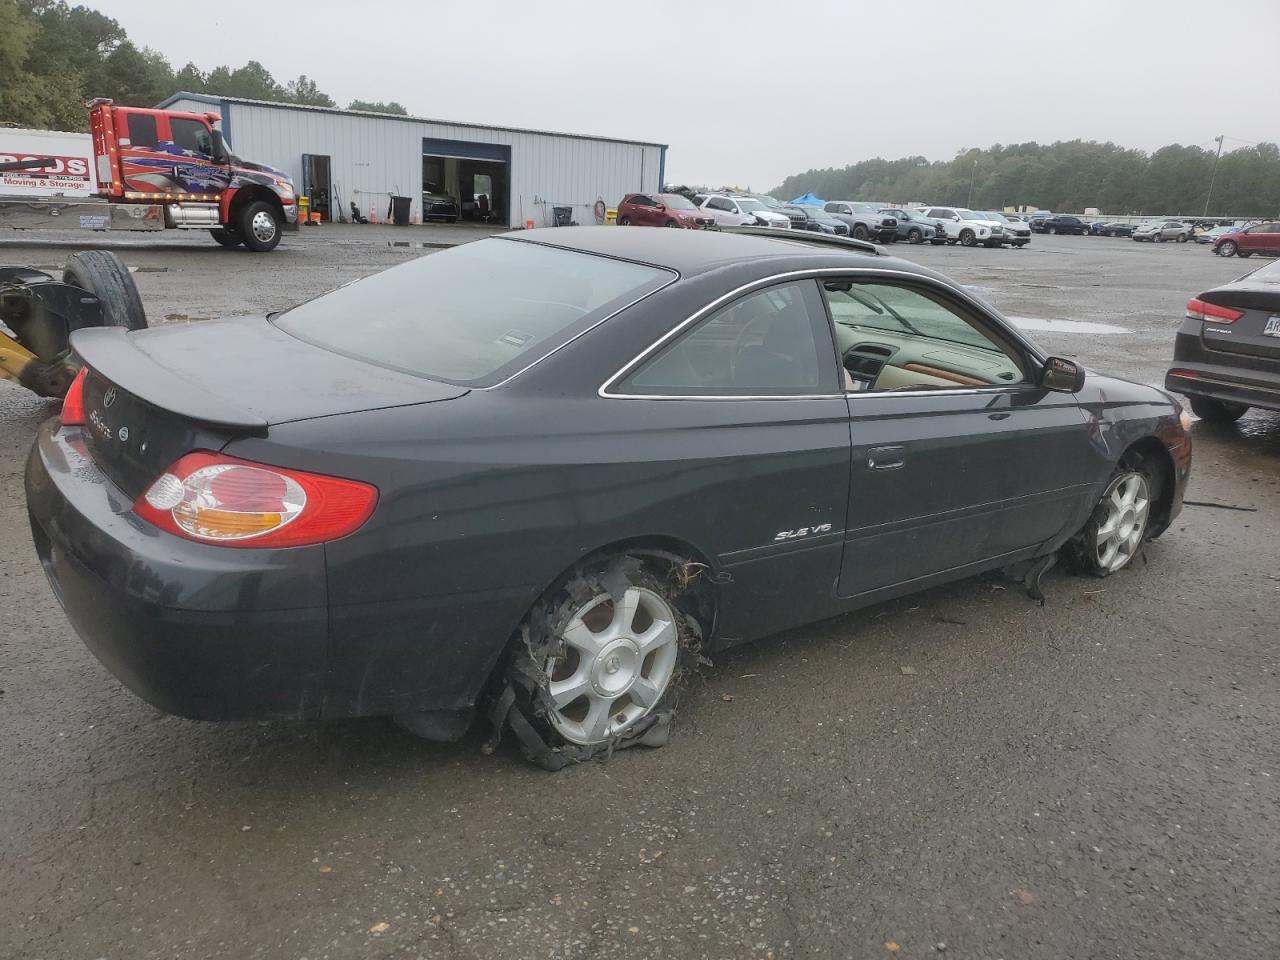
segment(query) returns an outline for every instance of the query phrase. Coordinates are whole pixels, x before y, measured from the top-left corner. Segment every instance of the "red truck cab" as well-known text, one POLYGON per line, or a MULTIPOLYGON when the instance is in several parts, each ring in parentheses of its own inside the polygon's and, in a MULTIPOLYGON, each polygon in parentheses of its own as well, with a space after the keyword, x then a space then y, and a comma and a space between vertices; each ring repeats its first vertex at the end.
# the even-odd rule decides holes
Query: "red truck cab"
POLYGON ((226 246, 244 245, 258 252, 276 247, 282 230, 297 226, 296 197, 288 175, 264 165, 246 162, 233 155, 215 125, 221 118, 215 113, 200 114, 117 106, 111 100, 101 99, 90 102, 90 125, 99 195, 114 203, 162 204, 167 228, 209 229, 216 240, 226 246))

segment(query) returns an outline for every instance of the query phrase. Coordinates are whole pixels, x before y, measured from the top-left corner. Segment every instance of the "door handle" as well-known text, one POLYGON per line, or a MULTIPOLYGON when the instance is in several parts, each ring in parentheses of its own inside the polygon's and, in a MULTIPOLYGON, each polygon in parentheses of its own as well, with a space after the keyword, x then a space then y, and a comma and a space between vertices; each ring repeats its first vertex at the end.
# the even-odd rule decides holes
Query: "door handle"
POLYGON ((871 448, 867 454, 867 463, 869 468, 875 470, 892 470, 902 468, 905 464, 905 447, 901 445, 893 445, 871 448))

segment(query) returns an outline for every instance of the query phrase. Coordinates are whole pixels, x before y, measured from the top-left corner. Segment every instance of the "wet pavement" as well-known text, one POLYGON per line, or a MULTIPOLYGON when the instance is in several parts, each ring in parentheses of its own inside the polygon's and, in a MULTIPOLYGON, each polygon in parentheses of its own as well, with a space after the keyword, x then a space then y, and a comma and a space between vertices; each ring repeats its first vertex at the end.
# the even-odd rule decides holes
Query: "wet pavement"
MULTIPOLYGON (((1051 573, 1044 609, 1010 586, 973 579, 809 627, 720 656, 685 690, 672 744, 549 775, 525 766, 508 747, 483 757, 478 733, 449 746, 420 742, 381 719, 315 724, 201 724, 161 715, 124 690, 79 643, 55 603, 32 551, 21 487, 22 462, 36 426, 55 407, 0 383, 0 789, 0 957, 38 958, 687 958, 1258 958, 1280 957, 1280 692, 1276 691, 1280 626, 1280 415, 1252 413, 1234 429, 1195 425, 1196 461, 1190 498, 1217 506, 1191 506, 1131 570, 1100 582, 1051 573)), ((1037 237, 1025 251, 897 246, 894 250, 967 283, 1053 351, 1143 382, 1160 383, 1186 298, 1258 264, 1216 259, 1203 247, 1099 238, 1037 237)), ((131 266, 153 322, 186 322, 226 312, 266 312, 425 251, 386 245, 404 238, 391 228, 330 228, 290 238, 270 257, 222 250, 200 235, 114 245, 131 266)), ((0 240, 0 262, 57 266, 69 248, 0 240)), ((418 228, 413 241, 450 242, 450 228, 418 228)))

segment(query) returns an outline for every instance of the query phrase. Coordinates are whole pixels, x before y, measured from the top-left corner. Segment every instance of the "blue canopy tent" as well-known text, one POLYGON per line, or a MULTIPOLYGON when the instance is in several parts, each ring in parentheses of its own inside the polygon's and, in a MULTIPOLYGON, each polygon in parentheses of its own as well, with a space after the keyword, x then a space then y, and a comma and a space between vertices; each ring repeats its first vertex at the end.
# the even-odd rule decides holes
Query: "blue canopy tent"
POLYGON ((822 207, 825 206, 826 201, 819 198, 811 192, 806 192, 805 194, 790 201, 791 204, 798 205, 806 205, 822 207))

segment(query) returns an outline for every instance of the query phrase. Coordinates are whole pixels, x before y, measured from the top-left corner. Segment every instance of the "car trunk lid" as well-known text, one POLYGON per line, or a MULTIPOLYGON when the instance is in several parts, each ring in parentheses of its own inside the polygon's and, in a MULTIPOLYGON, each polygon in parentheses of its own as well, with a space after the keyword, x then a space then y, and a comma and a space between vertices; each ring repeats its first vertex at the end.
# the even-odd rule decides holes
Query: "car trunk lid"
POLYGON ((302 342, 257 317, 156 328, 131 334, 119 328, 84 329, 73 334, 72 346, 87 368, 83 389, 85 443, 100 469, 128 494, 135 497, 180 456, 194 449, 219 449, 236 436, 265 436, 272 425, 366 410, 436 402, 462 396, 468 389, 375 367, 302 342))
POLYGON ((1205 302, 1240 311, 1244 314, 1230 324, 1203 322, 1201 337, 1207 351, 1273 360, 1280 364, 1280 284, 1260 280, 1235 284, 1204 293, 1199 298, 1205 302))

